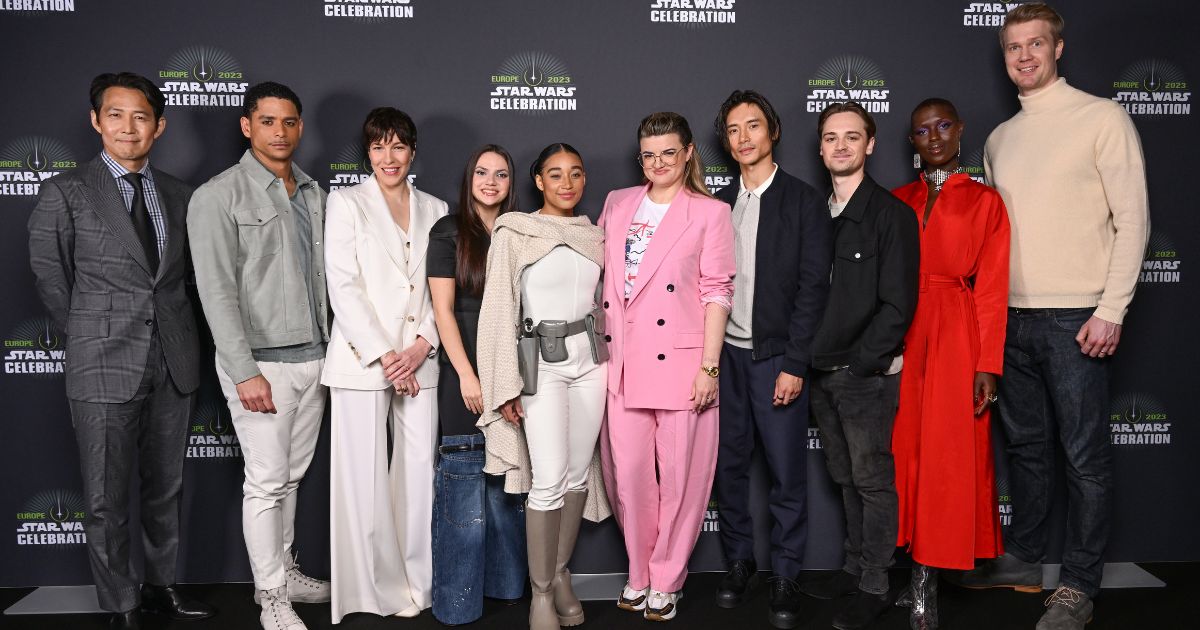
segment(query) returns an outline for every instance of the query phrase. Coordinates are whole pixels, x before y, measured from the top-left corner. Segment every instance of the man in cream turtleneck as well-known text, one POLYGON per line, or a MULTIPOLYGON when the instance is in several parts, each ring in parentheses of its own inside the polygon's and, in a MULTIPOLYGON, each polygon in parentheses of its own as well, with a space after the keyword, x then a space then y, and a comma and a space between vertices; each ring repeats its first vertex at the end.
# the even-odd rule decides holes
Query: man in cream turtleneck
POLYGON ((1041 630, 1082 629, 1093 613, 1092 599, 1099 592, 1112 509, 1112 464, 1108 423, 1108 360, 1119 347, 1122 323, 1135 289, 1148 231, 1148 206, 1143 157, 1138 134, 1128 115, 1117 103, 1077 90, 1058 76, 1056 63, 1063 53, 1063 20, 1055 10, 1041 2, 1020 5, 1009 13, 1000 35, 1007 74, 1018 87, 1021 111, 992 131, 985 148, 985 171, 990 182, 1001 194, 1009 211, 1012 230, 1008 327, 999 407, 1008 443, 1014 516, 1004 541, 1007 553, 963 575, 964 586, 1040 590, 1053 488, 1055 442, 1061 444, 1066 460, 1068 514, 1060 583, 1036 629, 1041 630))

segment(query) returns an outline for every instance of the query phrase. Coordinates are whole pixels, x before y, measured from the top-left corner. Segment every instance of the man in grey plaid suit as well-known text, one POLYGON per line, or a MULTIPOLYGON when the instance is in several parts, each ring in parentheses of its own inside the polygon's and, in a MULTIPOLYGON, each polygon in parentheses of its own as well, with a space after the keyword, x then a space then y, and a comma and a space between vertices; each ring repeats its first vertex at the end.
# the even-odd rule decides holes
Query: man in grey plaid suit
POLYGON ((87 513, 84 522, 92 571, 101 608, 113 612, 112 628, 139 628, 142 609, 179 619, 201 619, 215 614, 210 606, 184 598, 175 588, 179 527, 179 503, 187 429, 199 380, 199 347, 193 308, 184 290, 187 273, 186 213, 193 187, 149 165, 149 149, 165 129, 163 94, 149 79, 130 73, 98 75, 91 85, 92 125, 102 138, 103 152, 77 170, 46 180, 28 224, 30 260, 40 298, 66 341, 66 390, 78 443, 87 513), (140 459, 142 537, 145 554, 145 585, 141 587, 129 564, 129 478, 140 459))

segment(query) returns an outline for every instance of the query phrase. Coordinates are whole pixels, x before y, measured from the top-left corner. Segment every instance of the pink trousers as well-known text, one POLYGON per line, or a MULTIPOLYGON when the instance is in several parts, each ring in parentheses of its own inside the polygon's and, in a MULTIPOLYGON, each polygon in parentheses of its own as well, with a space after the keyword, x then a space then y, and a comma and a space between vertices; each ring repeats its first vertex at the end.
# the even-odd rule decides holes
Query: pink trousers
POLYGON ((609 392, 607 417, 601 432, 601 451, 604 479, 614 514, 623 532, 629 563, 629 586, 635 589, 651 588, 667 593, 681 590, 687 574, 687 563, 697 541, 710 497, 714 477, 718 443, 718 408, 712 407, 698 414, 691 411, 626 408, 623 395, 609 392))

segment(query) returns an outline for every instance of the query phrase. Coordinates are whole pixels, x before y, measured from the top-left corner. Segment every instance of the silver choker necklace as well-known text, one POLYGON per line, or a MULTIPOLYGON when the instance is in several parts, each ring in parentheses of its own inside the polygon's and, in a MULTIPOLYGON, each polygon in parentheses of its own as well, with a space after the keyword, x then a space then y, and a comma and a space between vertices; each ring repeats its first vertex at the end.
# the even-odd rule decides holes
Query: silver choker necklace
POLYGON ((965 172, 963 168, 960 166, 951 171, 939 169, 935 169, 925 172, 925 180, 933 184, 934 192, 940 192, 946 181, 953 175, 965 172))

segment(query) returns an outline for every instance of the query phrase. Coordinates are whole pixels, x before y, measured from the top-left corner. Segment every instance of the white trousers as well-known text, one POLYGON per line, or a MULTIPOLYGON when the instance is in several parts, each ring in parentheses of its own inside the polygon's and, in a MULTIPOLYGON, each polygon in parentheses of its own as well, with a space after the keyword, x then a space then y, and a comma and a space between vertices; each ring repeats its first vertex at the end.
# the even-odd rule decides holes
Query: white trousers
POLYGON ((246 411, 242 405, 234 384, 217 362, 218 378, 228 405, 243 455, 245 476, 242 509, 243 531, 256 589, 267 590, 283 586, 285 582, 285 559, 291 552, 294 535, 297 489, 312 459, 325 407, 328 389, 319 382, 324 359, 300 363, 257 362, 260 372, 270 384, 276 414, 246 411))
POLYGON ((520 398, 525 412, 524 427, 532 468, 532 486, 526 502, 530 509, 545 511, 562 508, 565 492, 585 490, 588 471, 594 454, 604 415, 606 400, 607 364, 596 365, 592 360, 586 334, 580 334, 567 338, 568 360, 560 363, 539 362, 537 394, 520 398))
POLYGON ((437 422, 437 389, 424 389, 414 398, 398 395, 390 388, 378 391, 332 388, 330 523, 332 579, 332 622, 339 623, 344 615, 358 611, 384 615, 414 616, 432 604, 432 515, 437 422), (389 431, 394 437, 390 462, 387 452, 389 431))

